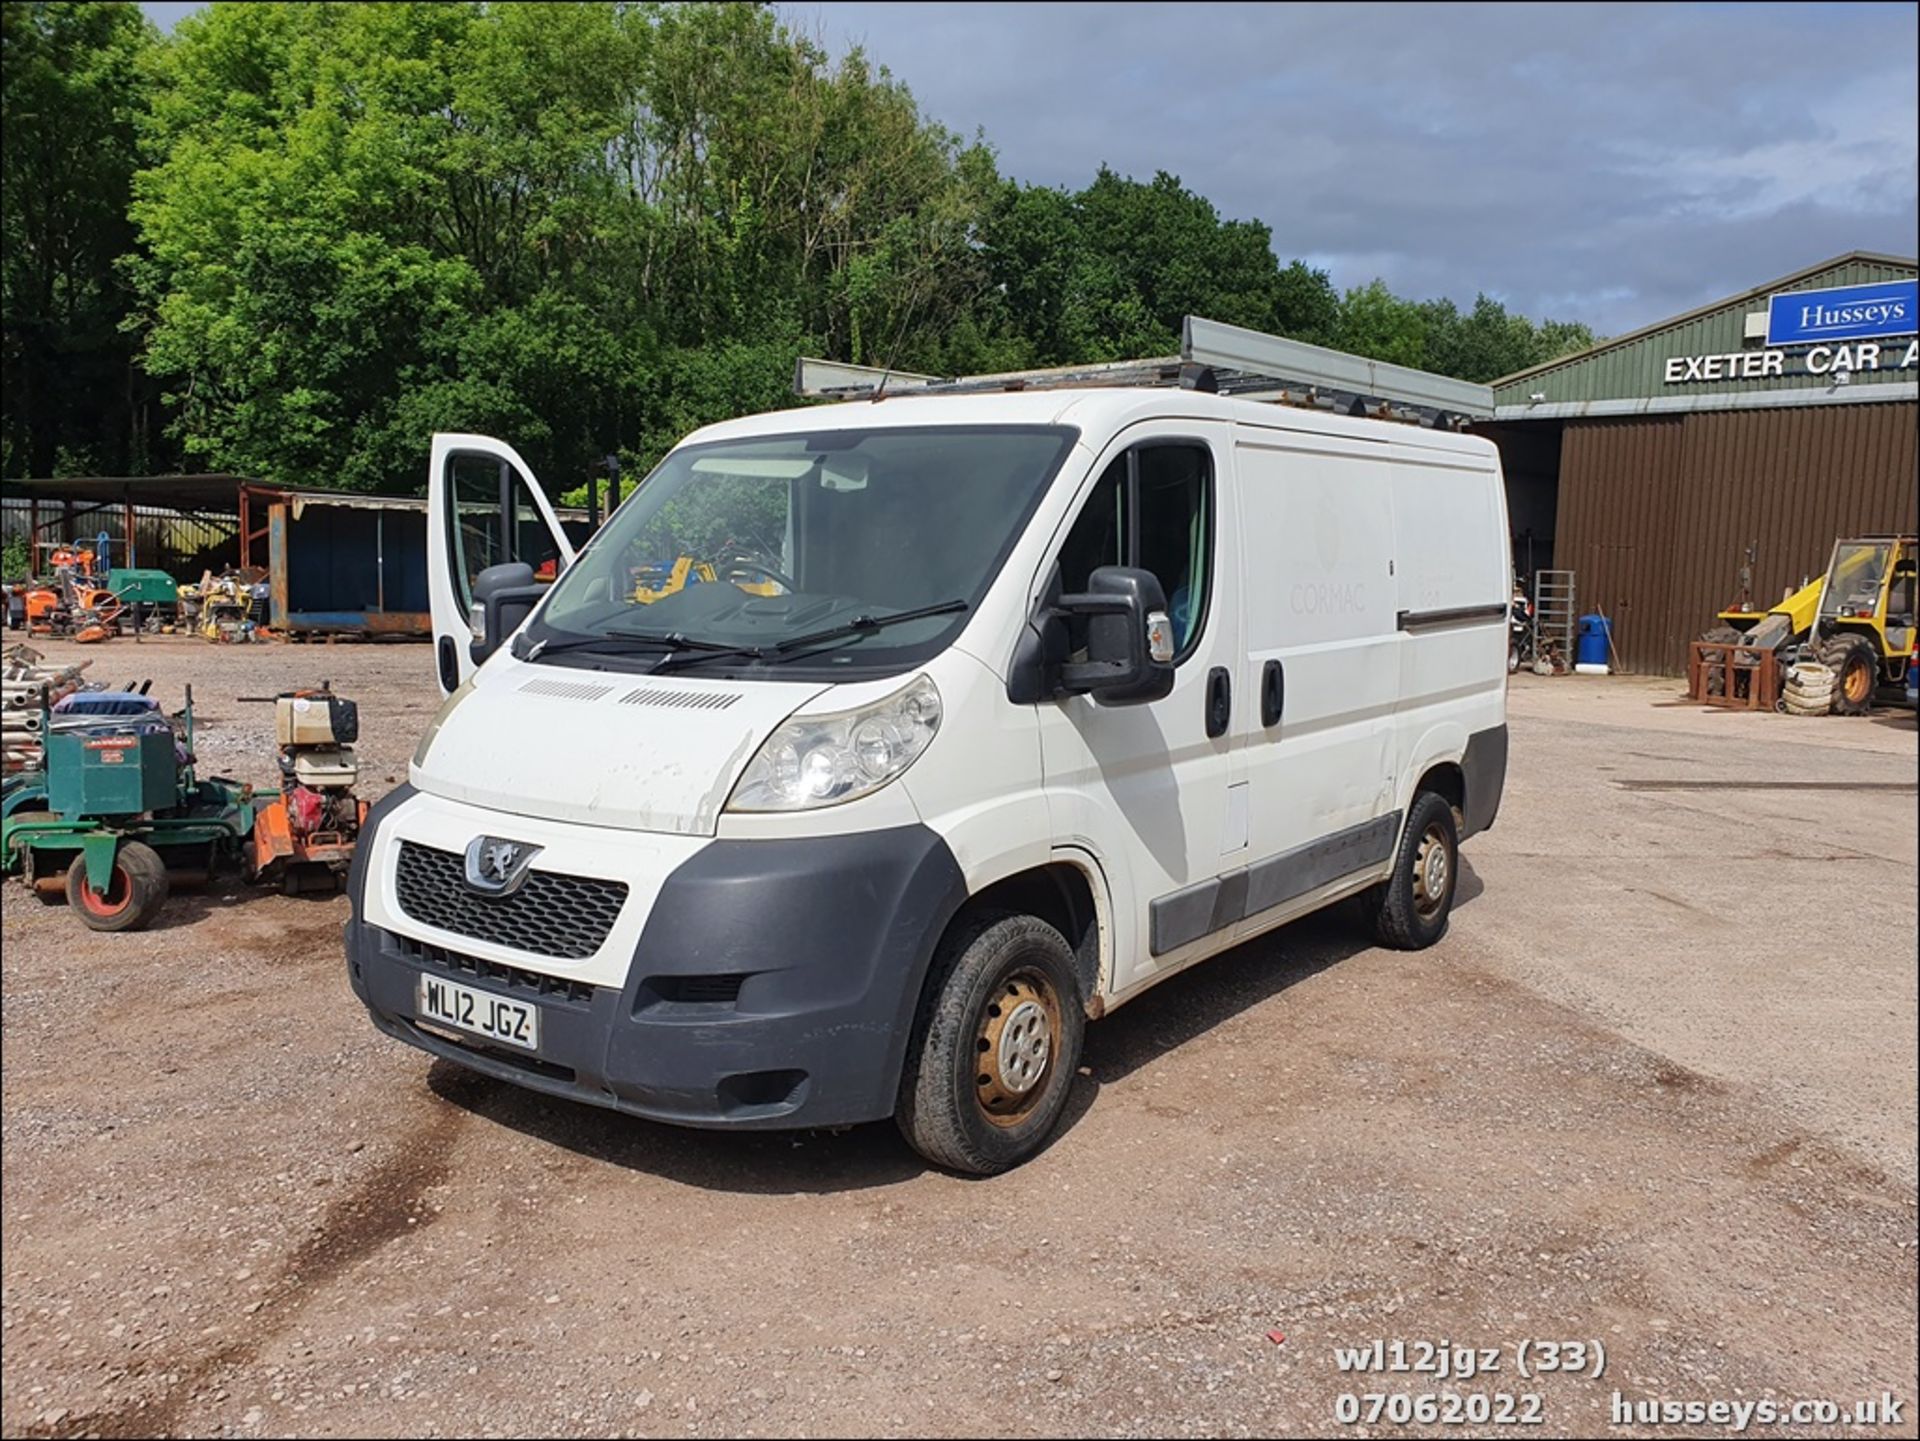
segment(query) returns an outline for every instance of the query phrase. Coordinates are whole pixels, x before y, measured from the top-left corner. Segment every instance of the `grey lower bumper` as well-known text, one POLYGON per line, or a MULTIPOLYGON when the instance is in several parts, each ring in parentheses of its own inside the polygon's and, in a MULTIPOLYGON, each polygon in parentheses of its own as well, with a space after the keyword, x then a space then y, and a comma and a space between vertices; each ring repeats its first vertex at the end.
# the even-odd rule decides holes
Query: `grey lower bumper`
MULTIPOLYGON (((706 1127, 771 1128, 854 1124, 892 1114, 908 1036, 933 948, 965 894, 963 878, 942 839, 922 826, 859 835, 790 841, 714 842, 669 876, 650 914, 623 987, 580 988, 417 942, 362 922, 365 875, 356 867, 346 941, 351 983, 380 1030, 438 1056, 518 1085, 663 1121, 706 1127), (540 1007, 540 1046, 536 1055, 422 1026, 416 1018, 416 986, 423 971, 540 1007)), ((373 829, 398 795, 369 818, 373 829)))

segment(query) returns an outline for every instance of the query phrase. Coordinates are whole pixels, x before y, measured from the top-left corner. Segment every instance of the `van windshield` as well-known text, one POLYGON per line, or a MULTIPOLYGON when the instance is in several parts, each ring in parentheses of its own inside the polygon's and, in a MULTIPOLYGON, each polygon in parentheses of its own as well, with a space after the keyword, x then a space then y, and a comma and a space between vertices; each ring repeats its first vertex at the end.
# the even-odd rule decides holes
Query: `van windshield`
POLYGON ((877 673, 918 664, 947 645, 984 594, 1077 436, 1071 428, 1003 426, 837 430, 682 447, 670 454, 599 531, 554 586, 515 648, 522 656, 637 669, 697 665, 705 673, 778 664, 784 672, 877 673))

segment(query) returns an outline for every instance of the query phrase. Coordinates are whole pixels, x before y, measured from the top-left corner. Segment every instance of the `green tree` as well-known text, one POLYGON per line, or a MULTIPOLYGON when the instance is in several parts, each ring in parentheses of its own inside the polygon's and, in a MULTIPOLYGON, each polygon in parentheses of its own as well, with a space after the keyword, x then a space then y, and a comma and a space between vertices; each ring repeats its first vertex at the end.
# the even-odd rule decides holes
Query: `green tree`
POLYGON ((1256 221, 1223 220, 1212 204, 1164 172, 1145 184, 1102 168, 1091 185, 1079 192, 1006 184, 984 230, 982 246, 994 291, 1004 305, 1003 326, 1021 337, 1032 364, 1058 365, 1169 353, 1178 348, 1182 319, 1190 314, 1315 341, 1327 340, 1339 305, 1326 276, 1297 261, 1282 271, 1275 257, 1269 228, 1256 221))
MULTIPOLYGON (((1465 379, 1487 382, 1525 368, 1558 353, 1526 317, 1508 312, 1504 306, 1482 293, 1471 311, 1462 316, 1450 301, 1430 302, 1423 308, 1428 315, 1427 350, 1429 368, 1465 379)), ((1591 344, 1591 334, 1585 334, 1585 343, 1591 344)))
POLYGON ((146 96, 141 61, 156 37, 134 4, 7 1, 0 11, 0 308, 0 363, 4 364, 3 468, 6 475, 49 475, 59 471, 142 472, 151 462, 149 423, 154 394, 135 364, 135 341, 122 330, 130 299, 116 262, 133 244, 126 208, 137 160, 135 126, 146 96))
POLYGON ((1367 285, 1349 290, 1342 300, 1333 344, 1348 352, 1411 367, 1427 368, 1427 332, 1433 317, 1418 304, 1396 297, 1382 280, 1376 279, 1367 285))
POLYGON ((1526 366, 1537 365, 1588 349, 1599 343, 1600 339, 1585 323, 1547 320, 1539 323, 1535 330, 1533 349, 1526 366))
POLYGON ((412 489, 428 429, 502 429, 562 488, 611 450, 646 461, 664 447, 663 425, 706 422, 783 393, 800 352, 922 365, 988 347, 972 316, 986 281, 972 242, 984 197, 998 189, 989 153, 923 121, 906 90, 856 52, 835 65, 764 9, 744 6, 389 4, 223 5, 183 23, 166 52, 134 213, 148 250, 135 272, 152 316, 148 364, 172 382, 182 443, 205 463, 283 479, 381 489, 412 489))
POLYGON ((206 464, 282 480, 370 489, 411 488, 427 428, 497 428, 522 436, 536 455, 550 449, 553 436, 592 411, 616 345, 603 343, 565 292, 564 277, 590 264, 591 226, 576 206, 571 163, 606 141, 612 121, 580 71, 583 54, 606 52, 617 39, 606 7, 552 7, 543 26, 509 6, 492 19, 476 5, 221 5, 186 21, 165 53, 151 139, 155 165, 139 177, 134 211, 148 250, 135 272, 153 312, 148 365, 175 383, 182 443, 206 464))
POLYGON ((1329 345, 1333 343, 1339 327, 1340 299, 1326 271, 1315 269, 1296 259, 1278 273, 1275 284, 1275 310, 1276 328, 1285 335, 1308 342, 1329 345))
POLYGON ((1592 345, 1595 337, 1585 325, 1549 321, 1538 326, 1482 292, 1465 315, 1447 298, 1414 303, 1394 295, 1379 279, 1348 291, 1341 301, 1333 329, 1337 346, 1353 353, 1478 382, 1487 382, 1592 345))

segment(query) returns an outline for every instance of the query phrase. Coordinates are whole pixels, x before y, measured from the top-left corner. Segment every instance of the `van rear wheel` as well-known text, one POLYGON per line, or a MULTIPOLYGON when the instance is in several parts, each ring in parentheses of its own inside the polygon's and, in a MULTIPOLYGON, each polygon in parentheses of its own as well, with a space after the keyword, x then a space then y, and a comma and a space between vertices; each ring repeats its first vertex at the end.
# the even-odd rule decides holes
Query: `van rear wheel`
POLYGON ((1443 795, 1424 790, 1415 796, 1389 879, 1361 895, 1362 906, 1379 940, 1392 949, 1421 950, 1437 942, 1446 932, 1457 887, 1458 865, 1458 836, 1452 807, 1443 795))
POLYGON ((1057 929, 1034 916, 994 912, 964 922, 942 942, 903 1073, 896 1120, 907 1141, 929 1161, 955 1171, 986 1176, 1012 1168, 1044 1147, 1059 1121, 1079 1063, 1085 1023, 1070 947, 1057 929))

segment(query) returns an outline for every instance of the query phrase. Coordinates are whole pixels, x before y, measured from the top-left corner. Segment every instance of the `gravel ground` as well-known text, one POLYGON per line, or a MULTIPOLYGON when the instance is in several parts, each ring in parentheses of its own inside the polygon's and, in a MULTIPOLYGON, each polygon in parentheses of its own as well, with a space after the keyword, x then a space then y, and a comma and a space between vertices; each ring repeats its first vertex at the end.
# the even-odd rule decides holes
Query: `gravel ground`
MULTIPOLYGON (((1092 1028, 1066 1134, 1016 1173, 974 1182, 927 1170, 884 1124, 837 1135, 735 1136, 680 1131, 545 1099, 432 1060, 374 1033, 347 987, 338 940, 345 900, 256 893, 231 882, 176 899, 153 931, 98 937, 8 883, 4 900, 3 1430, 11 1435, 1089 1435, 1462 1434, 1461 1426, 1337 1426, 1342 1393, 1539 1393, 1547 1436, 1608 1431, 1610 1399, 1905 1398, 1907 1418, 1872 1435, 1916 1434, 1915 729, 1910 717, 1815 721, 1705 714, 1674 705, 1671 683, 1521 678, 1513 690, 1513 769, 1499 825, 1474 841, 1451 935, 1414 957, 1367 946, 1338 914, 1288 927, 1182 976, 1092 1028), (1339 1373, 1331 1350, 1379 1338, 1505 1347, 1500 1373, 1471 1380, 1339 1373), (1512 1347, 1538 1338, 1601 1341, 1604 1377, 1517 1376, 1512 1347)), ((86 648, 103 679, 152 678, 170 707, 192 679, 208 767, 269 783, 271 708, 236 699, 327 677, 362 704, 364 793, 394 782, 437 701, 425 646, 218 646, 172 639, 86 648)), ((1626 1428, 1611 1434, 1726 1434, 1726 1427, 1626 1428)), ((1810 1425, 1777 1434, 1862 1434, 1810 1425)))

